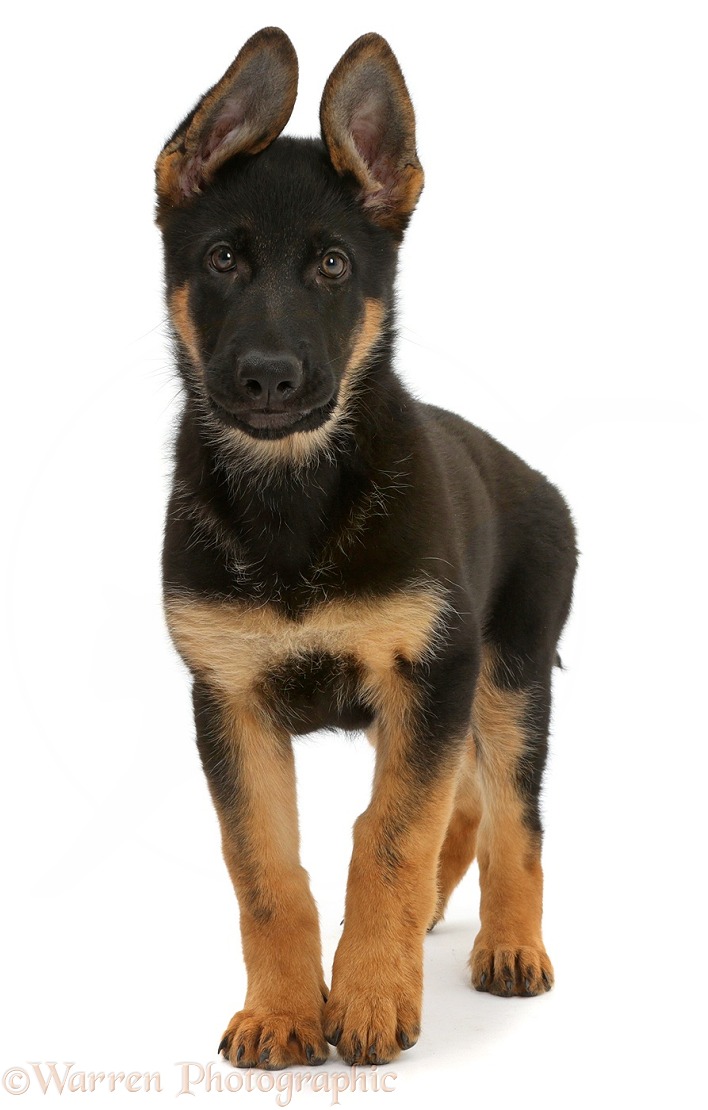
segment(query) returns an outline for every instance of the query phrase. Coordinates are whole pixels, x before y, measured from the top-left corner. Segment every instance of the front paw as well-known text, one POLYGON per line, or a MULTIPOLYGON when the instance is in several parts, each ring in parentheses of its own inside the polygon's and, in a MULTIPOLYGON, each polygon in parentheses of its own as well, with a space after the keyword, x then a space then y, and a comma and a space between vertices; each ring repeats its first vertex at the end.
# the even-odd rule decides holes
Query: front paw
POLYGON ((348 1065, 374 1065, 388 1063, 398 1055, 401 1050, 411 1048, 417 1041, 420 1030, 420 1004, 407 998, 398 991, 388 991, 382 981, 376 988, 357 986, 341 992, 335 985, 325 1008, 324 1025, 326 1039, 337 1048, 339 1054, 348 1065))
POLYGON ((502 996, 533 996, 550 991, 554 981, 553 967, 542 945, 518 945, 507 943, 494 944, 477 938, 470 957, 471 980, 476 990, 502 996))
POLYGON ((219 1051, 232 1065, 242 1068, 258 1067, 269 1070, 277 1070, 296 1064, 312 1066, 322 1064, 329 1058, 329 1048, 323 1033, 321 1015, 305 1017, 286 1012, 270 1011, 263 1008, 238 1011, 231 1020, 219 1046, 219 1051))

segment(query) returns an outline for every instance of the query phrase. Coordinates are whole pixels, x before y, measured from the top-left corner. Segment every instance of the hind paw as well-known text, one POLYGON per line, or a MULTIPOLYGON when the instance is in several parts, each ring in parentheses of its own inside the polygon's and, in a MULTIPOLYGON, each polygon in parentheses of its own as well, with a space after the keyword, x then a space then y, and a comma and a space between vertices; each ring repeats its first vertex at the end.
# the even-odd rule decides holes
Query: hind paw
POLYGON ((518 946, 508 945, 488 946, 475 944, 470 958, 471 980, 476 990, 505 997, 518 996, 533 996, 545 993, 551 989, 554 979, 553 968, 543 946, 518 946))

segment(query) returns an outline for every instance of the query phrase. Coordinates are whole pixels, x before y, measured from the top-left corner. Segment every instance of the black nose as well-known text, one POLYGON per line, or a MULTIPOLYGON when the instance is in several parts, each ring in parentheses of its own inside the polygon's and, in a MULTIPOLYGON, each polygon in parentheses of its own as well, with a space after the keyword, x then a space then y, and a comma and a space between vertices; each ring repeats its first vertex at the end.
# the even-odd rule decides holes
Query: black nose
POLYGON ((259 407, 282 407, 295 393, 303 380, 303 366, 301 361, 293 355, 285 353, 270 354, 261 352, 251 352, 237 360, 237 378, 248 399, 259 407))

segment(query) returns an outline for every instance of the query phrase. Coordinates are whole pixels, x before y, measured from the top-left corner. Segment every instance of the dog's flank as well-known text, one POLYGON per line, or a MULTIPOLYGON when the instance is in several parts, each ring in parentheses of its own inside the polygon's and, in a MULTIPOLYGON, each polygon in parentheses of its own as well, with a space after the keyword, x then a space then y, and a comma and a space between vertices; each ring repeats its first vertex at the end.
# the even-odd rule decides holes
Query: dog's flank
POLYGON ((156 161, 157 219, 164 238, 166 291, 184 397, 163 555, 165 609, 172 638, 191 672, 198 748, 221 827, 224 857, 238 898, 248 986, 245 1008, 233 1015, 219 1048, 234 1065, 271 1067, 324 1062, 330 1041, 348 1063, 383 1063, 414 1044, 420 1031, 423 940, 477 853, 480 865, 481 928, 470 957, 472 985, 495 994, 534 995, 551 988, 553 972, 541 935, 542 887, 539 795, 547 748, 552 669, 571 598, 576 556, 573 525, 562 495, 540 474, 463 418, 414 400, 393 371, 394 287, 399 244, 423 187, 411 102, 397 61, 383 38, 366 34, 349 48, 326 83, 321 106, 321 141, 279 137, 295 102, 297 76, 296 52, 283 32, 269 27, 249 40, 226 73, 179 126, 156 161), (324 978, 316 908, 299 857, 292 737, 330 728, 365 729, 377 749, 371 803, 356 823, 343 929, 329 991, 324 978))

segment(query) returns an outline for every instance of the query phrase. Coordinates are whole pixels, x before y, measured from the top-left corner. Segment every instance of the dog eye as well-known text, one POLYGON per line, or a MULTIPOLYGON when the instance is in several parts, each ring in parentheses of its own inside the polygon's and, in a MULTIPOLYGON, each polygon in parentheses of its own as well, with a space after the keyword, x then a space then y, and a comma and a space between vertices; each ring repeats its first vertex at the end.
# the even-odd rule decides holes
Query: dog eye
POLYGON ((345 255, 339 251, 329 250, 322 256, 319 267, 319 271, 324 277, 335 279, 341 278, 348 272, 349 266, 349 261, 345 255))
POLYGON ((211 250, 209 257, 209 262, 212 268, 220 273, 226 273, 236 268, 237 262, 236 254, 228 244, 219 244, 211 250))

